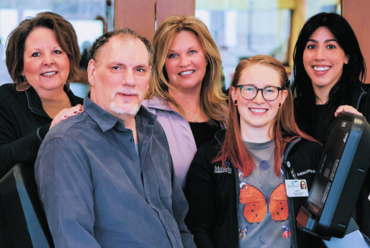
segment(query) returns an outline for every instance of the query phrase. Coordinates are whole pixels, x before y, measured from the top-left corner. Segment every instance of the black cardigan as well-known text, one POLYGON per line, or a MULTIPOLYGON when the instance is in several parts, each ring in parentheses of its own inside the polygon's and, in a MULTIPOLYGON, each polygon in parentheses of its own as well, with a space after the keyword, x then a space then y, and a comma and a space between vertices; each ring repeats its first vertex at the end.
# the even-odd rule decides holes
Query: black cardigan
MULTIPOLYGON (((42 141, 49 129, 52 119, 46 113, 42 107, 41 101, 37 93, 32 87, 24 92, 17 92, 13 84, 5 84, 0 87, 0 179, 17 163, 22 162, 30 162, 32 165, 36 159, 39 148, 42 141)), ((70 100, 72 106, 83 103, 83 99, 76 97, 69 89, 68 91, 65 86, 65 90, 70 100)))
MULTIPOLYGON (((46 113, 42 107, 41 101, 37 93, 32 87, 24 92, 20 92, 16 91, 14 84, 5 84, 0 87, 0 180, 16 163, 23 162, 28 162, 28 164, 33 165, 36 159, 41 142, 49 130, 52 119, 46 113)), ((3 207, 6 203, 0 198, 0 247, 6 247, 10 248, 14 247, 3 207)), ((72 106, 83 103, 83 99, 77 97, 65 87, 64 89, 68 96, 72 106)))
MULTIPOLYGON (((239 188, 239 182, 237 170, 232 166, 231 174, 227 173, 214 173, 216 167, 221 167, 221 162, 211 163, 220 149, 220 144, 224 136, 224 129, 216 134, 217 139, 207 143, 200 148, 195 155, 187 175, 187 179, 184 191, 189 204, 189 210, 186 220, 186 224, 194 236, 194 240, 198 248, 238 248, 238 220, 237 215, 239 188)), ((289 161, 297 174, 299 179, 306 179, 308 187, 310 188, 315 174, 314 172, 319 164, 323 150, 322 146, 317 143, 302 139, 286 149, 285 159, 289 161), (302 172, 307 174, 300 175, 302 172)), ((295 229, 295 218, 301 205, 304 206, 307 198, 301 197, 299 198, 289 198, 290 223, 292 231, 292 247, 325 247, 322 241, 308 234, 295 229)))

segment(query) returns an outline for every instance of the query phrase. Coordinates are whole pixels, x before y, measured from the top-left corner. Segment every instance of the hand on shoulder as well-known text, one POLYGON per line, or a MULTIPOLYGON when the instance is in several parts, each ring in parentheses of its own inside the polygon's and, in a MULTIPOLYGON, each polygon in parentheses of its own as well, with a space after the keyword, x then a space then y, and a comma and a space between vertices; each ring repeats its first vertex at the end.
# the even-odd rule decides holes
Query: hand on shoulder
POLYGON ((75 116, 83 112, 84 112, 83 106, 80 104, 77 105, 73 107, 64 109, 57 114, 54 118, 50 126, 49 130, 54 126, 59 123, 69 118, 70 117, 75 116))

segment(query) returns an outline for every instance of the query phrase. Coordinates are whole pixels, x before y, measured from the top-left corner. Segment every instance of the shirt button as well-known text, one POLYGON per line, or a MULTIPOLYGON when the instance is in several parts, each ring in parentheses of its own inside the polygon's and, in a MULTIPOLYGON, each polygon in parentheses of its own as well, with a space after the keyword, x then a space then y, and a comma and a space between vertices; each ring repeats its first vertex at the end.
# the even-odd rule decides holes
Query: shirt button
POLYGON ((134 139, 132 138, 129 140, 132 142, 134 142, 134 139))

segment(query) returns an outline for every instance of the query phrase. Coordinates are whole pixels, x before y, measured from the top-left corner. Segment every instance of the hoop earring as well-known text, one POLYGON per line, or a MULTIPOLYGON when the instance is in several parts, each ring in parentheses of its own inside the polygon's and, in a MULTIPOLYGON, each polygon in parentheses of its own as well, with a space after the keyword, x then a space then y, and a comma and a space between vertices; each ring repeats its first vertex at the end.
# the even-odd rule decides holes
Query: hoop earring
POLYGON ((234 100, 234 104, 237 105, 237 100, 234 100))
POLYGON ((21 83, 17 83, 16 85, 16 89, 18 92, 22 92, 27 90, 31 87, 29 83, 27 81, 25 76, 22 76, 22 81, 21 83))

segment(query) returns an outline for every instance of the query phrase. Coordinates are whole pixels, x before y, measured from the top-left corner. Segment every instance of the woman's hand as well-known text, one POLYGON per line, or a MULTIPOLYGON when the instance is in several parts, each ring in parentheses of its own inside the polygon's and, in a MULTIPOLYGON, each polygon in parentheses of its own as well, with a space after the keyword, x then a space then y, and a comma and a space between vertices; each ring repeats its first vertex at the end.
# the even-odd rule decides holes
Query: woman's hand
POLYGON ((341 107, 340 105, 334 114, 336 118, 337 117, 339 113, 344 112, 350 113, 358 115, 363 116, 363 114, 357 111, 354 107, 346 105, 342 105, 341 107))
POLYGON ((75 116, 83 112, 84 112, 83 106, 80 104, 77 105, 73 107, 64 109, 61 111, 56 115, 51 123, 49 130, 54 126, 59 123, 69 118, 70 117, 75 116))

